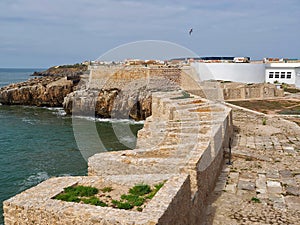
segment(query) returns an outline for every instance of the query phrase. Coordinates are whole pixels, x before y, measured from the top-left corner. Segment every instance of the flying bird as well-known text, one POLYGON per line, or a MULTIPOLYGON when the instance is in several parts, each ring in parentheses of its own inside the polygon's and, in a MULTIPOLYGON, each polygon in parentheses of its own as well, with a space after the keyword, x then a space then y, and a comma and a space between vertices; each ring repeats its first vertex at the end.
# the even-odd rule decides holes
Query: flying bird
POLYGON ((189 32, 189 35, 191 35, 193 31, 193 28, 191 28, 189 32))

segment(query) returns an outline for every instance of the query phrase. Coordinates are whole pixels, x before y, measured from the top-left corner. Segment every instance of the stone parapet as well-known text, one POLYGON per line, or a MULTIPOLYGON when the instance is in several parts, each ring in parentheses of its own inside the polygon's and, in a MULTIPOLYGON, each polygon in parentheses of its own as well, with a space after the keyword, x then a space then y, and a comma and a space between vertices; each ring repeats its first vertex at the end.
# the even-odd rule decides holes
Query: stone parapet
POLYGON ((135 176, 122 176, 108 176, 104 178, 90 176, 86 177, 72 177, 52 178, 4 202, 4 206, 5 224, 36 224, 51 225, 55 224, 68 225, 66 224, 79 225, 130 224, 143 224, 147 225, 158 224, 174 224, 179 221, 182 224, 189 224, 190 200, 190 187, 188 175, 161 175, 151 174, 153 175, 135 176), (161 189, 147 205, 142 212, 127 211, 110 208, 77 203, 62 201, 51 199, 63 191, 64 188, 75 185, 100 186, 104 183, 104 185, 125 186, 131 186, 137 183, 145 183, 152 184, 166 180, 168 180, 161 189))

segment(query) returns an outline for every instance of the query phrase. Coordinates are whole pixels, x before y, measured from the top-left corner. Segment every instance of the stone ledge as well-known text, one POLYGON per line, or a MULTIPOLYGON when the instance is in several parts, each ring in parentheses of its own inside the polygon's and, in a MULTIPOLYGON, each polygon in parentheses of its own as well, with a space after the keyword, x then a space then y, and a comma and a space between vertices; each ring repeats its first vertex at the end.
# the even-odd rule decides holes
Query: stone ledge
POLYGON ((189 218, 190 200, 190 193, 189 195, 190 185, 188 175, 182 174, 150 174, 152 175, 130 176, 113 176, 99 177, 95 176, 81 177, 70 177, 52 178, 32 188, 27 190, 4 202, 4 206, 5 224, 14 224, 11 215, 17 216, 18 224, 80 224, 160 224, 172 224, 169 220, 178 219, 179 215, 175 216, 176 212, 180 211, 180 215, 185 217, 184 222, 189 218), (146 183, 151 185, 167 180, 162 188, 146 206, 142 212, 137 212, 117 209, 70 202, 51 199, 62 192, 64 188, 75 185, 82 185, 95 186, 105 183, 105 185, 119 185, 132 186, 138 183, 146 183), (170 210, 174 214, 173 219, 166 215, 170 210))

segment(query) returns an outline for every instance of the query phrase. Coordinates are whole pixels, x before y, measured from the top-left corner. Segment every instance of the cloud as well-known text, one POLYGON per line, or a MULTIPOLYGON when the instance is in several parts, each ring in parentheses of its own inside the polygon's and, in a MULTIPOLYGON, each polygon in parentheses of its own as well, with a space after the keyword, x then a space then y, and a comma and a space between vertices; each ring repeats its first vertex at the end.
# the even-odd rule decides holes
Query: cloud
POLYGON ((148 39, 161 39, 167 41, 172 41, 205 54, 236 54, 236 52, 256 57, 260 57, 265 54, 273 54, 297 57, 299 46, 297 38, 300 32, 296 28, 300 22, 299 12, 300 4, 298 0, 267 0, 263 1, 257 0, 248 1, 244 0, 234 1, 229 0, 203 1, 188 0, 184 1, 158 0, 147 1, 135 0, 37 0, 1 0, 0 5, 0 59, 2 64, 23 63, 25 59, 18 59, 17 52, 13 62, 6 60, 6 50, 12 49, 24 55, 29 54, 27 61, 33 66, 37 58, 45 64, 60 63, 56 60, 66 57, 66 61, 96 58, 105 51, 127 42, 148 39), (287 42, 296 44, 293 48, 286 44, 280 42, 283 37, 287 42), (195 30, 190 38, 187 33, 192 26, 195 30), (279 42, 283 45, 277 52, 275 48, 279 42))

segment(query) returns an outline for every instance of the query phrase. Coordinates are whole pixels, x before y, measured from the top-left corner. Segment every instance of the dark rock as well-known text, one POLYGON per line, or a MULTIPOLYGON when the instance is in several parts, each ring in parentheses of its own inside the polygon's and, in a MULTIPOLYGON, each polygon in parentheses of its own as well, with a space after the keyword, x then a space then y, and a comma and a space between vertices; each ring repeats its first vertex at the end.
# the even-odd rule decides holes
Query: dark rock
POLYGON ((299 187, 291 186, 287 186, 286 189, 286 194, 289 195, 299 196, 300 195, 300 191, 299 187))

